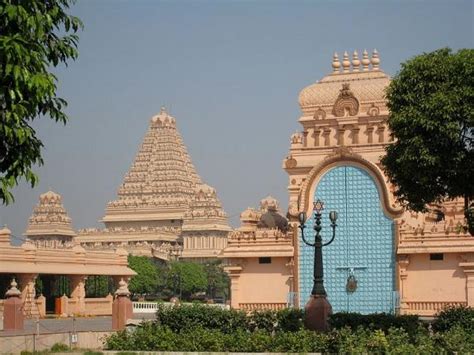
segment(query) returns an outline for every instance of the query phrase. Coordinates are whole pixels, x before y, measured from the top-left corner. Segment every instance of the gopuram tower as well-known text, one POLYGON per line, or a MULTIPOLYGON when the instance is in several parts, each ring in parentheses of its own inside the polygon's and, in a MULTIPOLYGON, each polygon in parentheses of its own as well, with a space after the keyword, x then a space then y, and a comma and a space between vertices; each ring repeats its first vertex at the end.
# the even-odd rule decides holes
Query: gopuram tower
POLYGON ((162 108, 160 113, 152 118, 141 147, 131 167, 118 191, 117 199, 108 203, 105 215, 101 221, 106 225, 104 229, 86 229, 80 231, 78 239, 85 248, 98 248, 123 247, 133 254, 151 256, 166 260, 178 257, 203 259, 215 257, 226 246, 228 233, 231 229, 228 224, 227 217, 213 188, 203 183, 196 171, 176 126, 176 120, 162 108))

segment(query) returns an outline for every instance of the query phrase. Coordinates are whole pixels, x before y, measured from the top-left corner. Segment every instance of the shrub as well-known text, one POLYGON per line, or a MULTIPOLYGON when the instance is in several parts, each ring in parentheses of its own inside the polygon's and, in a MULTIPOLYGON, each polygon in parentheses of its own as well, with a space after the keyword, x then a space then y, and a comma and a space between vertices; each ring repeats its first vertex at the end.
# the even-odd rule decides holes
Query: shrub
POLYGON ((210 329, 217 329, 225 333, 233 332, 239 329, 247 329, 247 317, 245 312, 234 310, 226 310, 219 307, 214 307, 198 304, 191 305, 183 305, 172 307, 164 305, 159 305, 157 313, 157 324, 169 328, 173 331, 178 332, 199 327, 210 329))
POLYGON ((51 347, 50 351, 54 353, 55 352, 60 352, 69 351, 69 346, 63 343, 56 343, 51 347))
POLYGON ((446 308, 438 313, 435 319, 432 324, 433 330, 438 331, 447 331, 454 327, 459 327, 465 330, 469 331, 474 332, 474 308, 462 306, 453 307, 455 306, 446 308))
POLYGON ((329 322, 332 329, 340 329, 346 327, 353 329, 360 327, 372 330, 381 330, 386 334, 390 328, 402 328, 409 334, 416 334, 420 325, 419 317, 415 315, 395 315, 383 313, 364 315, 357 313, 348 313, 342 312, 333 314, 330 317, 329 322))
POLYGON ((277 321, 278 327, 277 325, 277 330, 285 332, 289 331, 294 332, 303 329, 303 320, 304 312, 302 309, 294 308, 289 308, 278 311, 276 314, 277 321))

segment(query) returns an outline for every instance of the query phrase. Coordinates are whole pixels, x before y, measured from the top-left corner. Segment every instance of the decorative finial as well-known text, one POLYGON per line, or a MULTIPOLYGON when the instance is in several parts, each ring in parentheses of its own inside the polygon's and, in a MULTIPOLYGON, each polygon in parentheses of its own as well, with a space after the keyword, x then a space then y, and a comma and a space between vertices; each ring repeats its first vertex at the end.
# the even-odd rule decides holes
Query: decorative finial
POLYGON ((370 62, 367 50, 365 48, 363 52, 363 57, 362 61, 363 71, 369 71, 369 66, 370 62))
POLYGON ((163 115, 167 114, 167 110, 166 110, 165 106, 161 106, 160 111, 160 115, 164 114, 163 115))
POLYGON ((333 72, 334 74, 339 73, 340 68, 341 64, 339 60, 339 58, 337 52, 335 52, 333 56, 332 66, 333 68, 333 72))
POLYGON ((376 49, 374 49, 371 60, 372 68, 374 71, 378 71, 379 70, 379 66, 380 62, 379 55, 376 49))
POLYGON ((358 57, 358 53, 357 50, 354 50, 352 58, 352 70, 355 72, 359 72, 360 68, 360 61, 358 57))
POLYGON ((119 288, 115 291, 115 295, 118 296, 130 296, 130 291, 129 291, 127 283, 125 282, 123 278, 121 278, 121 280, 119 282, 119 288))
POLYGON ((342 65, 343 65, 343 73, 348 73, 350 70, 350 63, 349 56, 346 50, 344 53, 342 65))
POLYGON ((15 278, 13 278, 11 283, 10 285, 10 289, 5 293, 6 298, 15 297, 19 297, 21 296, 21 292, 18 290, 17 285, 18 285, 15 280, 15 278))

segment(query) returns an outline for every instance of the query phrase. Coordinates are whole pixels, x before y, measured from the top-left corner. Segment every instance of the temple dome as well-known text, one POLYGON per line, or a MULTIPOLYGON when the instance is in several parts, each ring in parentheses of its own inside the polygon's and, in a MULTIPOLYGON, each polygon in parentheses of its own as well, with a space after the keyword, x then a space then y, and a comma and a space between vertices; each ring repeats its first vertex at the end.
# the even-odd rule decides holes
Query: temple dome
POLYGON ((336 54, 333 64, 334 72, 326 76, 322 79, 304 88, 299 95, 299 105, 303 111, 320 107, 329 106, 333 106, 340 94, 341 90, 343 84, 348 84, 355 98, 361 103, 369 103, 384 102, 385 98, 385 90, 390 82, 390 77, 379 69, 379 61, 378 54, 375 50, 370 61, 366 52, 364 52, 363 67, 360 69, 360 61, 357 59, 352 61, 352 72, 350 68, 351 63, 348 59, 347 53, 345 53, 343 64, 343 70, 339 72, 340 64, 336 54), (371 62, 372 67, 368 68, 371 62))

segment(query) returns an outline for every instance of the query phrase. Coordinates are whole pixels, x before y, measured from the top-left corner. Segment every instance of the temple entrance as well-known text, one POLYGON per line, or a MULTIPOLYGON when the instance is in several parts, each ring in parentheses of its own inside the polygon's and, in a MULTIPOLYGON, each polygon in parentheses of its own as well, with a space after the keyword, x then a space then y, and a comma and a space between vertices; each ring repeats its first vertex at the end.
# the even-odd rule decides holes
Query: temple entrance
MULTIPOLYGON (((353 166, 345 165, 331 169, 323 175, 316 188, 314 200, 321 199, 324 203, 322 236, 327 241, 331 231, 328 215, 329 211, 336 210, 339 216, 337 222, 336 237, 333 243, 323 249, 324 275, 325 287, 334 312, 357 312, 362 313, 395 312, 395 281, 394 228, 393 221, 384 214, 379 194, 373 178, 364 170, 353 166)), ((300 241, 300 306, 305 306, 312 289, 312 283, 314 250, 300 241)), ((305 232, 311 241, 314 234, 313 226, 314 218, 308 220, 305 232)))
POLYGON ((46 299, 46 314, 60 314, 61 312, 58 304, 59 303, 55 300, 64 295, 68 296, 70 293, 70 281, 68 276, 64 275, 39 275, 36 282, 36 295, 42 294, 46 299))

